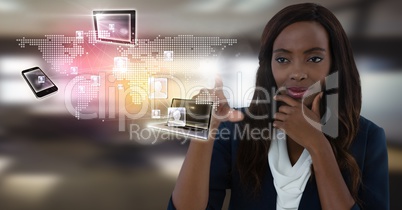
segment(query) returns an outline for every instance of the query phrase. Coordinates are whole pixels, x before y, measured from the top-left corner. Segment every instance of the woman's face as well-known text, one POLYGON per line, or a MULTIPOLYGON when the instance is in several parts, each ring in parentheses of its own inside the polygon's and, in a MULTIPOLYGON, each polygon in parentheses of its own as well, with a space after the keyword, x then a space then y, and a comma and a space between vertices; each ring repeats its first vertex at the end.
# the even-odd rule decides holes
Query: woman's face
MULTIPOLYGON (((322 27, 319 23, 311 21, 305 21, 303 22, 297 22, 290 25, 283 29, 274 42, 271 63, 273 75, 277 85, 281 90, 281 94, 286 94, 295 99, 301 101, 308 88, 319 80, 322 86, 326 76, 329 74, 331 63, 331 58, 328 35, 324 27, 322 27)), ((306 106, 310 106, 316 94, 306 97, 303 102, 306 106)))

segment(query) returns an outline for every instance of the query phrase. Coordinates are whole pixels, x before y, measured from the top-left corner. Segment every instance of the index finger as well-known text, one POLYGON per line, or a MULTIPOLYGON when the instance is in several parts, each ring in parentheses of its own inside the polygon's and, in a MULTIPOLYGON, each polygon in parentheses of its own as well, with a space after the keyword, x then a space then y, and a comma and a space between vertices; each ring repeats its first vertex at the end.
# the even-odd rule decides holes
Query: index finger
POLYGON ((223 83, 221 78, 220 75, 216 75, 215 80, 215 88, 222 88, 223 87, 223 83))
POLYGON ((300 103, 289 96, 287 95, 275 95, 273 99, 277 101, 281 101, 293 107, 299 105, 300 103))

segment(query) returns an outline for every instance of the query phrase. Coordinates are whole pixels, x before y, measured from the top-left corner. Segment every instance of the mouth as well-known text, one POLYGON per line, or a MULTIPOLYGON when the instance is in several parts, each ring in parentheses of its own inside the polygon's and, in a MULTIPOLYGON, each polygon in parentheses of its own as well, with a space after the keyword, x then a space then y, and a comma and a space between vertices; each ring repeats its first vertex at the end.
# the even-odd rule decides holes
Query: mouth
POLYGON ((288 95, 293 98, 298 99, 304 98, 303 97, 308 88, 302 87, 289 87, 286 89, 287 95, 288 95))

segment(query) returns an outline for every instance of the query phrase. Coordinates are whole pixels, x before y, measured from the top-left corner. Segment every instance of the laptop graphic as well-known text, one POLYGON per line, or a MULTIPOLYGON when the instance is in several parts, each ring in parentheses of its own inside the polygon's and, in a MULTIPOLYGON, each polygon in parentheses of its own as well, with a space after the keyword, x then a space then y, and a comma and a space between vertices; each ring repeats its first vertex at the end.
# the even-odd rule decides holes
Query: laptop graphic
POLYGON ((171 106, 168 110, 168 117, 167 122, 163 123, 155 124, 149 124, 148 127, 155 129, 174 133, 190 137, 193 137, 206 140, 208 138, 208 134, 211 115, 213 107, 211 102, 200 104, 196 104, 196 101, 191 99, 183 99, 174 98, 172 101, 171 106))

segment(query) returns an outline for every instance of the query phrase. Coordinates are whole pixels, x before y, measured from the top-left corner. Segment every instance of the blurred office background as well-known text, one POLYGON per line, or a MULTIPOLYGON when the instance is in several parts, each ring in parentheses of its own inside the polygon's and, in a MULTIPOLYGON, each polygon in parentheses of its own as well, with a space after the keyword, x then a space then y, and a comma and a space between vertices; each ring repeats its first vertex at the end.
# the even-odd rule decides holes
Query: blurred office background
MULTIPOLYGON (((258 65, 259 38, 266 23, 275 13, 285 6, 303 1, 254 0, 244 1, 217 0, 213 1, 181 0, 161 1, 151 0, 119 0, 115 1, 107 0, 0 0, 0 209, 142 209, 165 209, 189 143, 175 140, 155 143, 131 138, 128 131, 118 132, 118 119, 78 120, 68 112, 64 102, 66 78, 55 72, 48 71, 49 67, 36 47, 19 48, 16 38, 44 38, 44 35, 59 34, 74 36, 76 30, 93 30, 92 13, 93 9, 137 9, 137 38, 152 39, 159 37, 182 35, 213 36, 238 39, 237 44, 221 53, 226 67, 219 72, 223 75, 225 85, 235 88, 240 80, 245 89, 253 86, 253 76, 258 65), (40 65, 60 87, 58 94, 43 100, 36 100, 20 74, 23 69, 40 65)), ((402 53, 402 0, 346 0, 332 1, 326 0, 317 2, 331 9, 342 23, 352 43, 361 76, 363 91, 362 115, 385 128, 389 152, 391 203, 391 210, 402 209, 402 202, 399 197, 402 187, 402 133, 401 120, 402 61, 400 57, 402 53)), ((246 98, 242 98, 231 104, 237 107, 245 105, 246 98)), ((147 118, 134 122, 146 125, 147 118)), ((133 123, 131 119, 126 119, 126 125, 133 123)))

